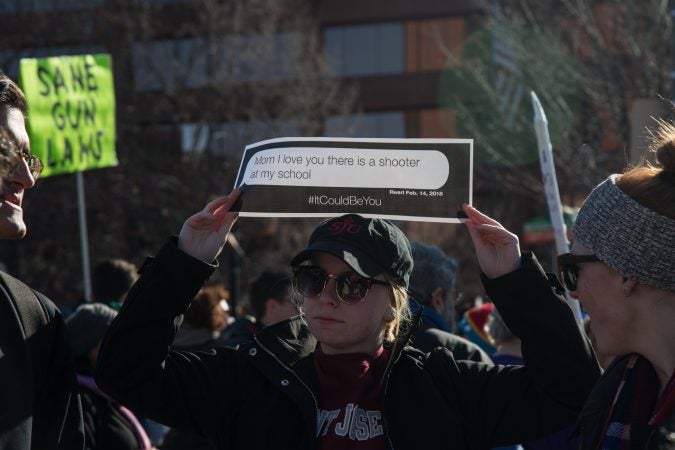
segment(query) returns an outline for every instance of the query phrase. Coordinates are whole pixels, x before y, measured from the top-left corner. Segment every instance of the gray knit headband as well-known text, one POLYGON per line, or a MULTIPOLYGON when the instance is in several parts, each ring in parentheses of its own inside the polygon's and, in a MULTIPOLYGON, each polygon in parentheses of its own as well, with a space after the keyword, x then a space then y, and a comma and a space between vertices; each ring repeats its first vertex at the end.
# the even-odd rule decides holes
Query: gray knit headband
POLYGON ((574 238, 590 250, 601 260, 624 276, 651 286, 670 291, 675 291, 675 220, 662 215, 642 205, 626 194, 615 183, 619 175, 614 174, 594 189, 584 203, 578 215, 573 230, 574 238))

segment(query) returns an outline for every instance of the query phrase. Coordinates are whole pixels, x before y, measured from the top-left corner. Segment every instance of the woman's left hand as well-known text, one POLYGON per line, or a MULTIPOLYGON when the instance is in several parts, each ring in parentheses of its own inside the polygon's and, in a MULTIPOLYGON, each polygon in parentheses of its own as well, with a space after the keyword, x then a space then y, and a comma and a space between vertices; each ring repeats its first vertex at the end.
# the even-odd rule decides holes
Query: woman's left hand
POLYGON ((517 236, 506 229, 498 222, 469 205, 465 204, 463 209, 469 219, 465 223, 474 245, 477 258, 482 271, 488 278, 496 278, 519 268, 521 255, 517 236))
POLYGON ((203 210, 188 218, 184 223, 179 234, 178 243, 179 249, 198 259, 210 264, 216 259, 227 241, 228 235, 238 216, 238 211, 230 211, 240 195, 240 190, 237 188, 228 195, 216 199, 207 204, 203 210))

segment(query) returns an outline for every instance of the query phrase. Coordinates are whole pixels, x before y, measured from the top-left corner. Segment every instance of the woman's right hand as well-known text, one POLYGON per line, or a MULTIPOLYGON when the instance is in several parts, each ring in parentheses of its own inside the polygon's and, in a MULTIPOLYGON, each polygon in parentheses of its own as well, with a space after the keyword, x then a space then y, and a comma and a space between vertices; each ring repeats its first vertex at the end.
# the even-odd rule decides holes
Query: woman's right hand
POLYGON ((487 277, 493 279, 511 272, 519 268, 521 263, 521 258, 518 237, 507 230, 498 222, 469 205, 465 204, 463 209, 469 219, 465 223, 473 242, 477 258, 482 271, 487 277))
POLYGON ((227 241, 228 235, 238 216, 238 211, 231 211, 241 193, 238 187, 228 195, 216 199, 207 204, 202 210, 187 219, 183 225, 178 238, 178 248, 190 255, 207 263, 212 263, 219 254, 227 241))

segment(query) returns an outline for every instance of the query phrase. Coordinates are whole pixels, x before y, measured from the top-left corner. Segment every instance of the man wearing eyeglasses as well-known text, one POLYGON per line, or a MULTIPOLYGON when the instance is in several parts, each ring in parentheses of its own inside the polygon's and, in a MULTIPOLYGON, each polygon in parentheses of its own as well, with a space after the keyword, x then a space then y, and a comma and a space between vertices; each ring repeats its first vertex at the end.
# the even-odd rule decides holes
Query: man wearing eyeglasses
POLYGON ((420 303, 422 308, 421 323, 412 336, 412 345, 427 353, 438 347, 445 347, 452 351, 456 360, 470 360, 492 364, 490 357, 479 346, 468 340, 454 334, 455 326, 455 282, 458 265, 456 261, 448 256, 437 246, 418 241, 411 241, 411 248, 414 264, 410 279, 409 290, 415 300, 420 303))
MULTIPOLYGON (((66 341, 62 317, 53 303, 18 280, 0 271, 0 384, 4 387, 0 391, 0 449, 84 449, 84 435, 81 408, 70 351, 66 341)), ((28 137, 25 126, 27 107, 25 97, 17 85, 0 70, 0 239, 22 239, 26 233, 22 207, 25 191, 34 186, 42 168, 38 158, 30 154, 28 137)))

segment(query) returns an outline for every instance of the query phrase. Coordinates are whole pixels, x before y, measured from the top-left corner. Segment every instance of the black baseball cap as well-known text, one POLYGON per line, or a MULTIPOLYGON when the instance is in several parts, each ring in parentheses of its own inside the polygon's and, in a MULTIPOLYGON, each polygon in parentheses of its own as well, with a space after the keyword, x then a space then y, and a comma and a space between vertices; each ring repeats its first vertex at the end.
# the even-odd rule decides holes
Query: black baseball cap
POLYGON ((409 241, 400 229, 387 220, 372 218, 366 218, 356 214, 348 214, 338 217, 329 219, 319 224, 312 233, 306 249, 297 254, 291 261, 291 266, 296 266, 309 259, 313 253, 318 251, 328 253, 345 261, 354 271, 363 276, 373 278, 384 273, 399 281, 407 288, 413 263, 409 241))

